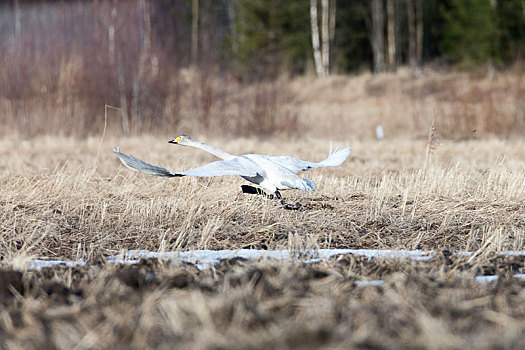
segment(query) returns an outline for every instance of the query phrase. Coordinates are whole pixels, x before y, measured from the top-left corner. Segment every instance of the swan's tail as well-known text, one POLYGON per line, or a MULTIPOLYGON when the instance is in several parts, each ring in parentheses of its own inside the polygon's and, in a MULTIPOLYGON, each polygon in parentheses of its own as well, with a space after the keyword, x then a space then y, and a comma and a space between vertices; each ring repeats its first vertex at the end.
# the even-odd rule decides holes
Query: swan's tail
POLYGON ((334 149, 332 142, 330 142, 330 149, 328 157, 324 160, 318 164, 325 167, 332 166, 339 166, 347 159, 351 152, 351 146, 343 147, 339 144, 337 144, 334 149))

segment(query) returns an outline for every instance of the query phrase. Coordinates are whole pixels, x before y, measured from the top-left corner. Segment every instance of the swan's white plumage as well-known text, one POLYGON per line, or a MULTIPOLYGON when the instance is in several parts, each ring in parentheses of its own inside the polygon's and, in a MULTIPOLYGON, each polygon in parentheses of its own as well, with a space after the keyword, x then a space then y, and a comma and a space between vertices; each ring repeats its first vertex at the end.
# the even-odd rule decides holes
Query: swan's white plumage
POLYGON ((163 177, 195 176, 202 177, 238 175, 251 182, 259 185, 272 193, 278 190, 291 189, 297 189, 305 191, 316 190, 316 185, 310 180, 301 178, 296 173, 301 170, 306 171, 313 168, 333 166, 338 166, 346 160, 351 151, 351 147, 337 147, 333 149, 331 143, 328 158, 318 163, 306 161, 290 156, 269 156, 257 154, 251 154, 236 156, 230 154, 217 148, 194 140, 188 136, 181 136, 169 143, 191 146, 207 151, 224 160, 214 162, 182 172, 173 172, 164 168, 149 164, 132 156, 121 153, 119 148, 113 148, 114 152, 125 166, 133 170, 152 175, 163 177))
POLYGON ((259 175, 260 169, 259 167, 246 157, 240 156, 231 159, 213 162, 200 167, 181 172, 179 174, 186 176, 209 177, 216 176, 237 175, 245 177, 255 177, 259 175))
POLYGON ((289 169, 294 172, 303 171, 307 171, 314 168, 323 167, 329 167, 338 166, 342 164, 347 158, 351 152, 351 147, 349 146, 344 148, 340 147, 332 148, 332 144, 330 144, 330 148, 329 155, 326 159, 318 163, 311 162, 302 160, 291 156, 281 156, 269 157, 273 161, 289 169))

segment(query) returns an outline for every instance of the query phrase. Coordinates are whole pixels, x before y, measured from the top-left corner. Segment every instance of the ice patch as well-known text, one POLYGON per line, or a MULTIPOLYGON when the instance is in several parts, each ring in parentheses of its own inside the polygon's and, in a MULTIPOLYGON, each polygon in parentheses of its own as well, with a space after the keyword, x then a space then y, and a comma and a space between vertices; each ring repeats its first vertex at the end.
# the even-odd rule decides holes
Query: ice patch
MULTIPOLYGON (((176 264, 188 263, 193 264, 200 270, 208 269, 222 261, 234 258, 241 258, 249 260, 260 259, 272 259, 308 263, 312 263, 326 260, 337 255, 353 254, 371 258, 384 258, 388 259, 407 258, 418 261, 429 261, 435 253, 434 251, 412 250, 336 249, 300 250, 294 251, 284 250, 263 250, 241 249, 237 250, 197 250, 174 252, 154 252, 146 250, 130 250, 123 254, 107 257, 107 263, 114 264, 136 264, 142 259, 150 259, 154 258, 176 264)), ((75 260, 46 260, 38 259, 32 261, 28 268, 32 270, 39 270, 46 267, 61 265, 70 267, 87 265, 83 259, 75 260)), ((362 280, 354 282, 357 287, 376 286, 382 286, 385 282, 381 280, 362 280)), ((488 275, 486 276, 476 276, 474 280, 482 284, 497 281, 498 275, 488 275)), ((504 256, 525 256, 525 251, 504 251, 497 254, 504 256)), ((458 251, 454 254, 469 256, 474 252, 458 251)), ((525 274, 516 274, 512 277, 519 279, 525 279, 525 274)))
POLYGON ((357 287, 378 286, 379 287, 384 285, 384 280, 358 280, 354 282, 357 287))
POLYGON ((46 267, 51 267, 59 265, 64 265, 68 267, 80 266, 84 266, 86 262, 82 259, 77 260, 73 261, 67 260, 49 260, 37 259, 30 262, 28 269, 33 270, 39 270, 46 267))
POLYGON ((130 250, 124 255, 109 256, 106 260, 111 263, 125 263, 132 264, 137 262, 141 259, 147 259, 156 258, 162 260, 171 261, 176 264, 185 262, 194 264, 200 269, 207 269, 225 259, 239 258, 250 259, 274 259, 281 260, 300 261, 306 263, 311 263, 326 260, 337 255, 351 254, 364 256, 370 258, 411 258, 419 260, 430 260, 432 253, 431 251, 414 250, 380 250, 358 249, 327 249, 295 251, 283 250, 262 250, 241 249, 237 250, 197 250, 177 252, 155 252, 144 250, 130 250))

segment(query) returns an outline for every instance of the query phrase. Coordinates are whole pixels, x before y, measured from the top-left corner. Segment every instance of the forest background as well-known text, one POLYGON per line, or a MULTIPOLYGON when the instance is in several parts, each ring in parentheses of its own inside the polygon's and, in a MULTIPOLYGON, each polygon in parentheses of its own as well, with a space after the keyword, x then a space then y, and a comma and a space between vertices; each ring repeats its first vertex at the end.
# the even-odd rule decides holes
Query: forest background
MULTIPOLYGON (((15 133, 25 136, 52 134, 83 136, 100 134, 104 128, 113 132, 134 133, 176 130, 209 134, 255 136, 283 133, 290 136, 307 133, 313 126, 300 120, 308 111, 297 107, 321 91, 328 91, 332 101, 366 100, 390 96, 388 111, 378 111, 382 119, 373 122, 385 125, 391 134, 402 134, 406 124, 416 125, 408 130, 415 135, 425 134, 431 121, 435 119, 445 137, 471 137, 473 132, 507 137, 525 130, 525 108, 523 100, 522 61, 525 45, 525 0, 313 0, 309 1, 261 0, 179 0, 49 1, 11 0, 0 3, 0 134, 15 133), (406 113, 391 110, 392 102, 408 95, 406 113), (416 105, 431 96, 432 107, 416 105), (314 93, 303 93, 306 86, 315 86, 314 93), (362 88, 362 94, 343 93, 362 88), (390 125, 388 119, 404 120, 390 125), (323 84, 316 77, 328 77, 323 84)), ((334 120, 345 118, 358 122, 346 104, 335 112, 334 120)))

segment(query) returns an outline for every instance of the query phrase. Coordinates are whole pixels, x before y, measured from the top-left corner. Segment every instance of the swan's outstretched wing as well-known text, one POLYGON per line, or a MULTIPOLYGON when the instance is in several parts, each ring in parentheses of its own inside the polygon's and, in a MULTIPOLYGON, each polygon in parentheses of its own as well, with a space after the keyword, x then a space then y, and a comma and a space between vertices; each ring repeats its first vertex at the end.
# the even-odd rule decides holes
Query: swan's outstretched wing
POLYGON ((213 162, 200 167, 181 172, 179 173, 184 176, 192 176, 207 177, 216 176, 237 175, 247 177, 255 177, 265 172, 263 170, 250 160, 242 156, 239 156, 231 159, 213 162))
POLYGON ((228 160, 213 162, 200 167, 181 172, 175 172, 147 163, 132 156, 121 153, 119 148, 113 148, 113 151, 119 158, 124 165, 132 170, 160 177, 173 177, 190 176, 209 177, 214 176, 237 175, 249 177, 256 177, 261 171, 253 162, 246 158, 242 157, 238 157, 228 160))
POLYGON ((296 173, 301 170, 305 171, 309 170, 313 168, 323 167, 338 166, 342 164, 347 158, 351 152, 351 147, 342 147, 336 146, 334 150, 330 142, 330 149, 328 157, 324 160, 318 163, 306 161, 290 156, 277 156, 269 157, 272 161, 282 166, 287 168, 296 173))
POLYGON ((146 174, 153 175, 160 177, 171 177, 184 176, 184 175, 172 172, 169 170, 147 163, 132 156, 121 153, 119 148, 113 148, 113 152, 117 155, 122 163, 127 167, 135 171, 141 172, 146 174))

